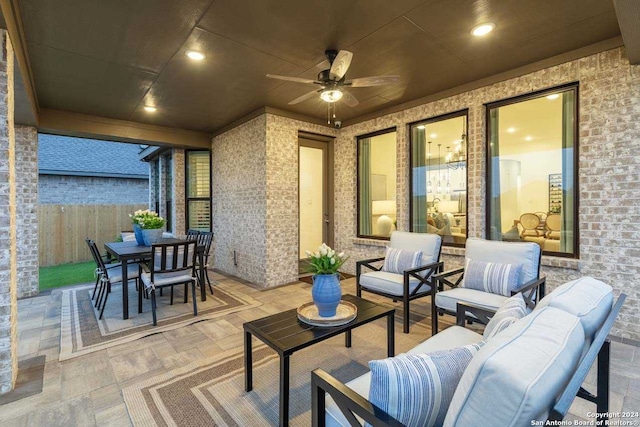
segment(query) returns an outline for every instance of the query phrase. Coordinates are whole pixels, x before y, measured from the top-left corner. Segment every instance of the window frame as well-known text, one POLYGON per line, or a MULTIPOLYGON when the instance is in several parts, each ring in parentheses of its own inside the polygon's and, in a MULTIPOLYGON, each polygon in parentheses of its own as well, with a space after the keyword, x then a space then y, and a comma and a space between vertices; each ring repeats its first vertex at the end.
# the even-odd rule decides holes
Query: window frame
MULTIPOLYGON (((389 241, 390 237, 366 235, 360 233, 360 221, 361 217, 360 210, 360 160, 360 140, 363 139, 375 137, 389 133, 396 132, 396 157, 398 145, 397 142, 397 126, 393 126, 391 127, 366 134, 356 136, 356 225, 356 234, 357 238, 371 239, 376 240, 389 241)), ((398 177, 397 157, 396 158, 396 182, 398 177)), ((397 217, 397 208, 396 206, 396 219, 397 217)), ((396 197, 397 199, 397 192, 396 197)))
POLYGON ((575 94, 573 130, 573 171, 574 193, 573 197, 574 249, 573 253, 541 251, 541 255, 575 259, 579 259, 580 247, 579 200, 580 196, 579 167, 579 136, 580 102, 579 81, 559 85, 484 104, 485 108, 485 166, 485 234, 485 239, 489 240, 491 223, 490 203, 491 191, 491 171, 493 166, 491 148, 491 129, 490 114, 492 109, 527 101, 555 93, 573 90, 575 94))
POLYGON ((465 116, 466 136, 466 155, 465 159, 466 167, 465 179, 466 181, 465 186, 467 212, 465 216, 465 230, 466 228, 465 244, 450 242, 442 242, 443 246, 464 248, 469 237, 469 206, 468 202, 469 198, 469 147, 470 143, 469 132, 469 107, 463 109, 416 121, 407 124, 407 130, 409 137, 409 142, 408 146, 409 154, 409 231, 413 233, 413 150, 412 127, 420 125, 424 125, 454 118, 465 116))
POLYGON ((209 232, 213 231, 213 221, 212 210, 213 206, 212 199, 212 161, 211 150, 205 149, 185 149, 184 173, 185 207, 185 232, 190 228, 189 219, 189 201, 209 201, 209 213, 210 217, 209 232), (188 152, 204 152, 208 153, 209 165, 209 197, 189 197, 188 178, 188 152))

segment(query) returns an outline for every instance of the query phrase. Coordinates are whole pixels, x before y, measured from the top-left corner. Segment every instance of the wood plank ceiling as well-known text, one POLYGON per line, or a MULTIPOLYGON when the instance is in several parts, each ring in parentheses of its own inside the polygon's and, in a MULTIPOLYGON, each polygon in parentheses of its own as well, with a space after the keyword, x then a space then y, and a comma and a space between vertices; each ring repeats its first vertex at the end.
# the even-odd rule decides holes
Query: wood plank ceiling
POLYGON ((389 74, 401 75, 400 83, 385 87, 352 89, 361 104, 354 108, 338 105, 338 118, 346 120, 435 93, 620 35, 620 31, 611 0, 304 0, 107 0, 20 0, 20 6, 40 107, 206 132, 212 132, 261 107, 268 106, 319 118, 326 117, 326 104, 317 97, 290 107, 287 102, 311 90, 310 86, 267 79, 267 73, 316 78, 326 48, 347 49, 355 54, 347 78, 389 74), (485 21, 496 22, 496 30, 484 39, 471 37, 470 28, 485 21), (208 58, 197 64, 184 55, 190 49, 202 51, 208 58), (144 105, 155 105, 158 110, 153 115, 144 111, 144 105))

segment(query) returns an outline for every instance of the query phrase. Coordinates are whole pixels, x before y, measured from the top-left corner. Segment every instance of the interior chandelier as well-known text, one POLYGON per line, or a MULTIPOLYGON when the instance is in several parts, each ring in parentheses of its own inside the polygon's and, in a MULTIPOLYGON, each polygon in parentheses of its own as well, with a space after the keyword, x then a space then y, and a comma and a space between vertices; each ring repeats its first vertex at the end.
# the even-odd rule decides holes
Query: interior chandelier
POLYGON ((451 169, 463 169, 466 164, 466 134, 463 133, 460 140, 456 141, 452 151, 450 146, 447 146, 447 153, 445 159, 447 166, 451 169))

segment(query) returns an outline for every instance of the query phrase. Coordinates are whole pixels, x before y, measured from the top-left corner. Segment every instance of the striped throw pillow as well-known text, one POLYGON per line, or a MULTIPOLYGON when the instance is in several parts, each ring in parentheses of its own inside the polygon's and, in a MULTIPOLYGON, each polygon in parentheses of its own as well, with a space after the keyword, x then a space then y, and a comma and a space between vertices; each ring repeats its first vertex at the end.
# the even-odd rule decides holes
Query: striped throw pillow
POLYGON ((505 296, 511 296, 511 290, 516 288, 519 284, 522 268, 522 264, 506 264, 477 261, 468 259, 465 269, 463 287, 470 289, 474 289, 505 296))
POLYGON ((421 265, 422 257, 422 251, 418 251, 414 252, 388 247, 386 253, 384 263, 382 270, 383 271, 400 274, 404 274, 404 271, 416 268, 421 265))
POLYGON ((521 293, 518 293, 505 301, 498 309, 486 326, 483 335, 484 339, 488 341, 519 319, 530 313, 530 311, 527 306, 521 293))
POLYGON ((483 342, 454 349, 423 354, 402 354, 392 358, 370 361, 369 366, 372 374, 369 396, 369 401, 386 412, 407 427, 417 426, 424 427, 441 426, 459 381, 472 358, 485 342, 483 342))

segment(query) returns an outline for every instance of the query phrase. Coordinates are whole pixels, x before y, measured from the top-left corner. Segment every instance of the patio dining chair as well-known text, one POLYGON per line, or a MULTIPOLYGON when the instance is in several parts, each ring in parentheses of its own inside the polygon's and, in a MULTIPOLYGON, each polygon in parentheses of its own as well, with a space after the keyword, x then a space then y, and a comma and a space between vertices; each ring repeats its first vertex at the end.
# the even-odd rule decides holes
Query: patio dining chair
MULTIPOLYGON (((403 333, 409 333, 409 302, 414 299, 434 295, 435 291, 433 284, 432 277, 435 273, 442 271, 443 263, 439 261, 441 250, 441 238, 438 234, 405 232, 393 231, 390 237, 390 243, 385 257, 364 260, 356 262, 356 291, 358 298, 365 291, 390 298, 395 302, 399 300, 403 301, 403 333), (384 261, 383 265, 377 267, 374 263, 384 261), (363 272, 363 267, 372 271, 363 272)), ((432 322, 435 322, 436 312, 432 300, 432 322)))
MULTIPOLYGON (((95 307, 100 311, 99 319, 103 318, 104 311, 108 297, 111 291, 111 285, 115 283, 122 282, 122 266, 120 263, 114 264, 105 264, 103 257, 101 255, 94 240, 87 238, 86 241, 97 266, 96 271, 97 280, 92 297, 96 296, 96 287, 98 291, 95 303, 95 307)), ((139 278, 139 264, 132 262, 127 265, 127 274, 129 279, 135 279, 136 283, 136 288, 140 287, 139 278)))
MULTIPOLYGON (((540 279, 541 246, 534 242, 514 242, 494 241, 475 238, 468 238, 466 243, 464 267, 434 275, 437 286, 434 305, 439 315, 449 314, 456 316, 458 302, 495 311, 511 296, 521 292, 529 309, 533 309, 537 301, 544 297, 545 287, 545 278, 540 279)), ((486 323, 486 319, 480 319, 467 312, 465 317, 468 322, 486 323)), ((438 332, 437 317, 433 329, 434 334, 438 332)))
MULTIPOLYGON (((212 295, 213 295, 213 288, 208 274, 209 262, 209 253, 211 248, 213 236, 213 232, 206 232, 200 231, 197 237, 198 246, 204 247, 203 257, 203 261, 204 277, 206 281, 212 295)), ((196 263, 196 268, 200 268, 199 261, 197 258, 196 263)), ((202 286, 205 284, 199 284, 202 286)))
POLYGON ((197 316, 197 303, 195 285, 197 278, 195 270, 196 260, 196 253, 197 241, 190 240, 185 242, 175 243, 154 244, 152 247, 151 256, 148 265, 141 264, 141 279, 145 287, 151 296, 152 307, 153 325, 157 325, 157 318, 156 311, 157 307, 156 294, 156 290, 166 287, 171 287, 171 303, 173 303, 173 287, 177 285, 184 284, 184 303, 188 303, 188 285, 191 284, 192 292, 194 316, 197 316))

